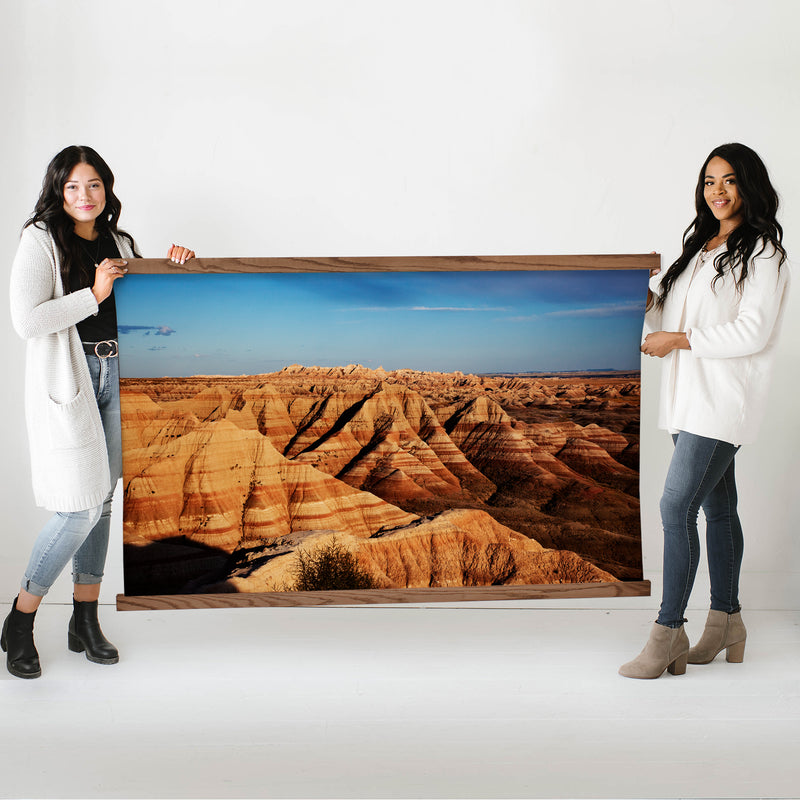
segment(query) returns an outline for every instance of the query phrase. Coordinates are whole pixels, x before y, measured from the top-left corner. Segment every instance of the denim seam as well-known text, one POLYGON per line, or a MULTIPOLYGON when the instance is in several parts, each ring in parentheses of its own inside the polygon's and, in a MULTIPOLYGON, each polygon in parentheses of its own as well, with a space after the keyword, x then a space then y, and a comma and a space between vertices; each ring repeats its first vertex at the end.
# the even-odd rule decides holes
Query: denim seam
POLYGON ((90 573, 73 573, 73 583, 76 585, 92 585, 101 584, 104 575, 94 575, 90 573))
MULTIPOLYGON (((684 520, 684 530, 686 537, 690 560, 683 594, 681 598, 681 606, 680 617, 683 618, 694 581, 692 576, 696 573, 697 566, 699 565, 699 552, 692 554, 691 539, 689 532, 689 516, 692 508, 706 480, 712 462, 720 443, 716 442, 714 448, 708 459, 703 476, 697 487, 695 492, 687 506, 686 513, 684 520)), ((698 513, 700 507, 698 504, 698 513)))
POLYGON ((50 587, 45 587, 35 583, 25 575, 20 587, 30 594, 40 597, 45 597, 48 593, 50 587))
MULTIPOLYGON (((736 448, 727 467, 718 484, 724 493, 725 501, 725 524, 727 536, 726 569, 728 580, 724 602, 720 593, 719 601, 723 607, 717 610, 724 610, 727 614, 734 613, 741 608, 738 604, 733 605, 734 589, 738 572, 734 572, 736 561, 736 545, 733 534, 733 522, 735 517, 738 521, 735 498, 736 493, 735 480, 732 476, 728 477, 732 470, 735 456, 739 448, 736 448)), ((714 588, 712 584, 711 600, 713 609, 715 600, 714 588)), ((708 527, 706 537, 710 547, 709 532, 708 527)), ((710 576, 713 581, 713 570, 710 569, 710 576)), ((716 587, 721 591, 721 585, 716 587)))
POLYGON ((98 378, 98 390, 97 397, 98 403, 100 403, 105 393, 108 373, 107 365, 105 359, 100 359, 98 378))
MULTIPOLYGON (((727 605, 729 609, 733 609, 733 584, 734 548, 732 528, 731 522, 732 518, 731 495, 726 477, 724 474, 722 479, 725 490, 728 514, 727 515, 727 533, 730 546, 729 551, 729 581, 727 601, 727 605)), ((728 610, 729 614, 734 612, 728 610)))

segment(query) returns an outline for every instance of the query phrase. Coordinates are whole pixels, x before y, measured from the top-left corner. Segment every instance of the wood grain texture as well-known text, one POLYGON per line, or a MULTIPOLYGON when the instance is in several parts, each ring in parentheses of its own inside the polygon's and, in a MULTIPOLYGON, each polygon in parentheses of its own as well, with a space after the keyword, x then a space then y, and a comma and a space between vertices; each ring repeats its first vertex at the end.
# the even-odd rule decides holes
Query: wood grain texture
POLYGON ((219 608, 322 606, 344 606, 370 604, 423 604, 445 602, 505 601, 616 597, 649 596, 651 592, 650 580, 606 583, 586 583, 460 588, 443 588, 301 592, 232 593, 177 595, 128 596, 121 594, 116 597, 118 611, 219 608))
POLYGON ((660 266, 660 256, 656 254, 628 254, 614 255, 601 255, 441 256, 378 257, 238 258, 195 258, 183 265, 173 263, 166 259, 131 259, 128 264, 129 274, 155 274, 178 273, 194 274, 217 273, 303 273, 326 272, 446 271, 515 271, 538 270, 615 270, 652 269, 660 266))

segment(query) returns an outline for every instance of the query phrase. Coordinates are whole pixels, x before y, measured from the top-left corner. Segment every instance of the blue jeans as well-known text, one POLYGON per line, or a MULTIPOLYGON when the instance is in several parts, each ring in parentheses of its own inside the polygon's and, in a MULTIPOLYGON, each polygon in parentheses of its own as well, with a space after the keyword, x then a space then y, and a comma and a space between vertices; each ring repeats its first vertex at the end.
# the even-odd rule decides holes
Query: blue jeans
POLYGON ((104 430, 111 477, 111 491, 102 505, 92 509, 67 513, 57 512, 45 525, 37 537, 21 587, 35 596, 44 596, 68 563, 73 561, 73 584, 97 584, 102 581, 109 540, 111 505, 114 489, 122 471, 122 455, 119 386, 119 366, 117 357, 101 359, 95 355, 86 355, 104 430))
POLYGON ((737 511, 737 495, 734 470, 734 458, 739 447, 730 443, 704 437, 682 431, 673 437, 675 448, 668 472, 660 505, 664 536, 663 589, 662 602, 657 622, 675 629, 682 624, 698 565, 700 550, 697 522, 699 508, 703 508, 706 521, 706 541, 711 590, 711 608, 731 614, 740 610, 738 598, 739 578, 744 546, 743 535, 737 511))

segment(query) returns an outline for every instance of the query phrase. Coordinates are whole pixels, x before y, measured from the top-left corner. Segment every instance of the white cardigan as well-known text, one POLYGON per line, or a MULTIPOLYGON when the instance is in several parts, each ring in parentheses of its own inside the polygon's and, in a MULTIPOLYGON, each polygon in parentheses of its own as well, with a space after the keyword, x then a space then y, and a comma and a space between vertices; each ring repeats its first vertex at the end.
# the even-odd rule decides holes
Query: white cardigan
MULTIPOLYGON (((765 254, 752 259, 740 294, 734 284, 741 267, 728 271, 711 288, 716 272, 713 261, 720 251, 713 252, 693 276, 699 254, 689 264, 673 285, 662 309, 651 309, 646 316, 646 329, 687 332, 691 350, 675 350, 664 358, 659 409, 659 427, 674 433, 682 431, 739 445, 754 442, 765 411, 770 377, 790 281, 789 263, 785 261, 778 272, 779 254, 768 245, 765 254)), ((664 270, 650 280, 650 288, 656 295, 661 293, 664 270)))
MULTIPOLYGON (((98 305, 90 288, 64 295, 60 272, 61 265, 56 243, 45 228, 31 225, 23 230, 11 273, 10 301, 12 322, 17 333, 27 341, 25 393, 25 406, 31 457, 32 479, 36 504, 54 511, 68 512, 93 508, 103 503, 111 488, 107 452, 102 424, 86 359, 75 324, 98 311, 98 305)), ((114 237, 122 258, 134 258, 129 241, 121 237, 114 237)))

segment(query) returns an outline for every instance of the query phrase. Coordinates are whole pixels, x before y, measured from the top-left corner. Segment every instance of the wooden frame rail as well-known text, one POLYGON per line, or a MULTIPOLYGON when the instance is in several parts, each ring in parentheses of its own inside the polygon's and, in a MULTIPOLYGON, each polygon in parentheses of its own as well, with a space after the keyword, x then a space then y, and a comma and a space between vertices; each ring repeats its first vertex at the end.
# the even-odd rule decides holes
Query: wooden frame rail
POLYGON ((194 274, 215 273, 271 273, 358 272, 479 271, 572 270, 614 270, 652 269, 660 266, 660 256, 656 254, 603 254, 599 255, 541 255, 463 256, 351 257, 223 258, 195 258, 184 264, 177 264, 165 259, 146 258, 129 260, 129 271, 133 274, 157 274, 182 272, 194 274))

